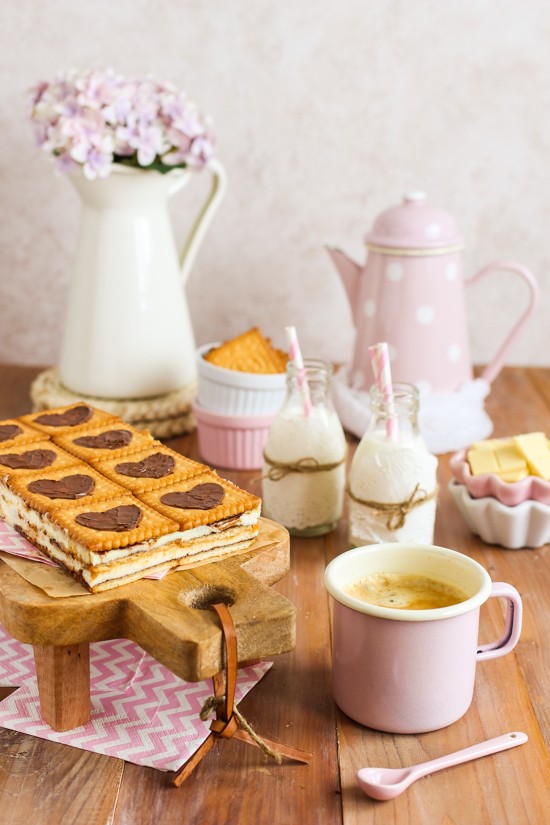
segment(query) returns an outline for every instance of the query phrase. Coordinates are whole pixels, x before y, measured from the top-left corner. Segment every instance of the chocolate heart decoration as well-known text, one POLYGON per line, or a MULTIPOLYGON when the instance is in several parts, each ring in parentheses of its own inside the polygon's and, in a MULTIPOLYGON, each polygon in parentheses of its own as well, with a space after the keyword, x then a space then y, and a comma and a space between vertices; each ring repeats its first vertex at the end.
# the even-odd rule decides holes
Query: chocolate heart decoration
POLYGON ((84 436, 74 439, 73 443, 77 445, 92 449, 106 449, 113 450, 125 447, 132 441, 132 432, 125 430, 109 430, 94 436, 84 436))
POLYGON ((218 505, 224 498, 225 492, 222 486, 216 483, 203 483, 194 487, 187 491, 168 493, 160 497, 160 501, 164 504, 182 509, 195 509, 206 510, 211 509, 218 505))
POLYGON ((24 431, 17 425, 11 425, 0 425, 0 442, 4 441, 9 440, 22 433, 24 431))
POLYGON ((85 405, 80 405, 67 410, 63 413, 43 414, 34 419, 34 422, 44 425, 56 427, 67 426, 76 426, 89 420, 93 415, 93 409, 85 405))
POLYGON ((120 474, 131 477, 138 478, 152 478, 156 479, 161 478, 172 473, 175 465, 174 457, 161 453, 155 453, 138 462, 127 462, 116 465, 115 470, 120 474))
POLYGON ((102 512, 87 512, 77 515, 75 520, 80 524, 88 528, 100 531, 107 531, 122 532, 130 530, 137 526, 140 522, 142 518, 142 511, 135 505, 121 505, 102 512))
POLYGON ((8 454, 0 455, 0 463, 12 469, 27 469, 31 470, 38 469, 43 469, 53 464, 57 457, 56 453, 50 450, 37 449, 39 450, 32 450, 19 454, 8 454))
POLYGON ((81 474, 74 474, 58 480, 52 479, 41 479, 34 481, 27 485, 27 488, 30 492, 45 496, 51 499, 77 499, 90 493, 95 487, 95 482, 93 478, 89 476, 81 474))

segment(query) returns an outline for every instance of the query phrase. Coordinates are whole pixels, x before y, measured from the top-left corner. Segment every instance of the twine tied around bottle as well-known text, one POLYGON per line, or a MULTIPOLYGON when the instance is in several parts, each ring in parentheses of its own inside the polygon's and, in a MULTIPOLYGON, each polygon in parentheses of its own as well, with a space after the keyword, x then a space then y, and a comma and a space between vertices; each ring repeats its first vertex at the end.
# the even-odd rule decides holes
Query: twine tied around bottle
POLYGON ((396 531, 404 526, 407 515, 415 508, 435 499, 438 493, 438 489, 437 485, 431 493, 428 493, 417 483, 408 499, 401 502, 380 502, 362 499, 354 495, 348 485, 347 491, 350 498, 354 501, 374 511, 376 515, 386 515, 386 527, 391 531, 396 531))
POLYGON ((308 456, 302 458, 295 462, 278 462, 269 457, 264 451, 263 455, 265 463, 269 465, 269 470, 262 477, 276 482, 281 480, 290 473, 314 473, 334 470, 345 462, 345 456, 341 459, 331 463, 321 464, 316 458, 308 456))

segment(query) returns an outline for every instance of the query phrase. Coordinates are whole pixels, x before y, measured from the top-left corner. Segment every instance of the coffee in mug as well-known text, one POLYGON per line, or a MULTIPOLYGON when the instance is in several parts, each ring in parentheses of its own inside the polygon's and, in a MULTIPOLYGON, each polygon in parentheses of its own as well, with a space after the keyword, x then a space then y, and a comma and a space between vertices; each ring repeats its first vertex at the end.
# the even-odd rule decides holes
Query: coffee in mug
POLYGON ((349 717, 368 727, 393 733, 421 733, 445 727, 465 714, 472 701, 477 663, 505 655, 515 647, 521 631, 522 605, 520 595, 511 584, 491 581, 488 571, 470 557, 451 549, 424 544, 387 543, 358 547, 343 553, 331 561, 325 572, 325 585, 333 600, 333 689, 336 703, 349 717), (373 603, 358 596, 353 590, 357 583, 367 580, 380 584, 386 578, 391 591, 401 597, 410 585, 424 587, 423 596, 434 589, 430 582, 442 583, 458 590, 458 602, 429 608, 423 604, 411 609, 393 604, 373 603), (507 603, 506 623, 501 638, 487 644, 478 645, 480 607, 491 597, 502 597, 507 603), (402 590, 397 594, 396 582, 402 590))
POLYGON ((392 572, 386 573, 375 573, 359 579, 347 587, 346 591, 353 597, 371 604, 392 608, 406 610, 420 610, 442 608, 463 602, 469 598, 466 592, 450 582, 419 574, 404 574, 392 572))

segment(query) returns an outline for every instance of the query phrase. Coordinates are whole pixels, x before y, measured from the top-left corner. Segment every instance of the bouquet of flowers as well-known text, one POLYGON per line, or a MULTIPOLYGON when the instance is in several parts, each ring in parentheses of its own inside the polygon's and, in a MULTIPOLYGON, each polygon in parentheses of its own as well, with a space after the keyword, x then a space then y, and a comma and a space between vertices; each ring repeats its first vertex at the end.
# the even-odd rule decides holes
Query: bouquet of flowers
POLYGON ((40 82, 31 91, 31 119, 38 145, 54 158, 63 172, 80 168, 88 179, 108 176, 115 163, 166 173, 177 167, 201 168, 213 154, 214 138, 210 131, 210 122, 185 95, 169 83, 161 83, 149 77, 143 79, 127 78, 109 69, 80 72, 73 70, 59 74, 52 83, 40 82))

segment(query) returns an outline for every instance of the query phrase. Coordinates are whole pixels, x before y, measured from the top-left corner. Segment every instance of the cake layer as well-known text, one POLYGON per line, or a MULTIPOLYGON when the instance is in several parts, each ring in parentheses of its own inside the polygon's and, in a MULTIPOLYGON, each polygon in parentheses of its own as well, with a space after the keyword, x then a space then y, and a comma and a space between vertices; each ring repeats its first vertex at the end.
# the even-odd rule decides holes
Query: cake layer
POLYGON ((0 444, 0 515, 15 529, 84 584, 93 593, 183 564, 203 563, 246 548, 258 534, 261 500, 222 478, 204 464, 188 459, 118 418, 84 404, 80 404, 0 422, 0 433, 5 435, 6 453, 0 444), (37 440, 31 434, 36 426, 37 440))
POLYGON ((2 452, 6 451, 11 447, 18 447, 29 442, 43 440, 44 434, 31 427, 19 420, 13 419, 3 421, 0 425, 0 449, 2 452))
POLYGON ((73 467, 78 461, 75 457, 66 452, 50 440, 43 439, 35 442, 26 442, 4 450, 0 448, 0 478, 19 477, 17 476, 34 477, 45 472, 73 467))
POLYGON ((111 420, 120 420, 113 415, 84 403, 79 403, 48 411, 21 416, 20 420, 35 429, 51 436, 57 436, 62 434, 79 432, 86 428, 102 425, 111 420))
POLYGON ((149 446, 123 458, 119 457, 94 461, 93 466, 103 474, 119 485, 126 488, 138 496, 143 493, 197 476, 210 470, 207 466, 189 459, 153 441, 149 446))
POLYGON ((242 490, 235 485, 211 471, 195 477, 145 493, 140 496, 141 500, 167 517, 177 522, 181 529, 188 529, 202 525, 206 525, 236 517, 259 506, 259 498, 242 490))
POLYGON ((229 553, 248 546, 258 533, 259 511, 244 514, 229 524, 220 523, 187 531, 176 531, 123 548, 113 552, 95 553, 72 536, 47 514, 42 514, 30 507, 12 491, 7 490, 3 498, 5 508, 9 514, 8 522, 21 534, 48 556, 62 565, 93 592, 106 588, 108 581, 111 587, 124 580, 135 580, 158 570, 160 564, 165 570, 178 566, 183 562, 213 560, 229 553))
POLYGON ((126 494, 125 490, 83 462, 77 462, 71 466, 48 472, 26 472, 10 479, 10 489, 22 498, 28 506, 43 514, 66 508, 76 500, 81 507, 126 494))
POLYGON ((101 425, 87 427, 75 433, 65 432, 55 437, 56 442, 68 452, 85 461, 98 461, 111 458, 121 458, 153 444, 157 443, 148 432, 139 431, 119 420, 115 419, 101 425))

